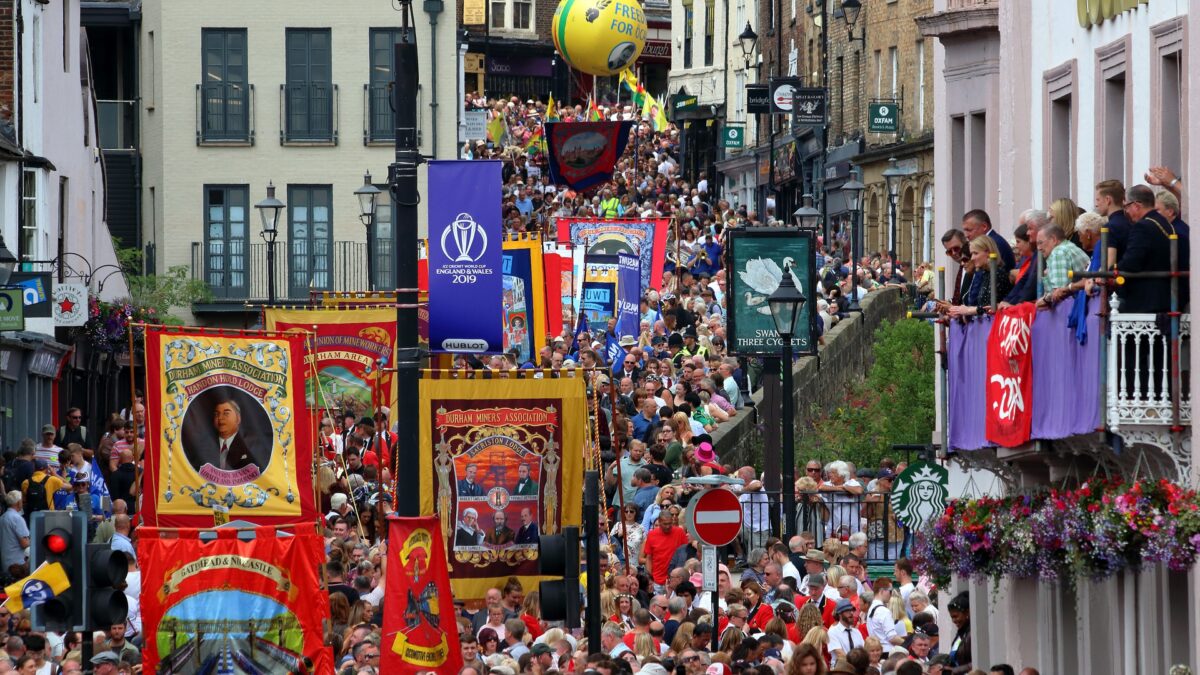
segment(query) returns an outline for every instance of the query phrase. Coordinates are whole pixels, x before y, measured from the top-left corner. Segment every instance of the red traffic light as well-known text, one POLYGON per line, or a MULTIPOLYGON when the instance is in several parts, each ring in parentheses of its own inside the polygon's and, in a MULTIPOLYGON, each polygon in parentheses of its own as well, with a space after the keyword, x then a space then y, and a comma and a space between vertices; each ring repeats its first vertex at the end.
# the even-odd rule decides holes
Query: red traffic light
POLYGON ((71 547, 71 537, 69 533, 64 530, 56 528, 45 535, 43 540, 46 550, 53 554, 60 555, 66 552, 71 547))

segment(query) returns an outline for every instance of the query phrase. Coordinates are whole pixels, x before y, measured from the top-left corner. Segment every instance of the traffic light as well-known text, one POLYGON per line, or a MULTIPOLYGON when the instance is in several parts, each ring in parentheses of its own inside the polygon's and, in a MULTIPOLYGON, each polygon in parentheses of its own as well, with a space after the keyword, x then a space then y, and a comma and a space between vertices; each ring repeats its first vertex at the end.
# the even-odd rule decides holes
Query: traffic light
POLYGON ((109 544, 87 544, 87 577, 83 602, 83 615, 86 622, 86 630, 106 630, 114 624, 126 623, 128 615, 128 599, 120 585, 124 584, 128 570, 128 563, 124 553, 112 550, 109 544))
POLYGON ((579 528, 574 526, 564 527, 562 535, 542 535, 539 540, 538 575, 554 577, 554 581, 540 581, 539 590, 542 615, 546 621, 565 621, 568 628, 579 628, 580 612, 580 589, 579 528))
POLYGON ((84 629, 81 599, 85 588, 85 566, 83 558, 87 537, 87 522, 85 513, 77 511, 38 511, 33 514, 31 520, 31 572, 44 563, 60 563, 70 583, 70 588, 39 604, 32 607, 31 617, 32 628, 36 631, 64 632, 84 629))

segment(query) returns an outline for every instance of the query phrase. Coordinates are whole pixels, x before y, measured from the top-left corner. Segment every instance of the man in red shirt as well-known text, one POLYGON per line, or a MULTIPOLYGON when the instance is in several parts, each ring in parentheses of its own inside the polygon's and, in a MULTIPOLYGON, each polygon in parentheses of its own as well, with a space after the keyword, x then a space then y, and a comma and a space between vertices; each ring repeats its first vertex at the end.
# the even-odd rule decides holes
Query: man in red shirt
POLYGON ((644 542, 639 562, 649 571, 654 585, 654 593, 663 593, 670 569, 670 562, 676 550, 689 543, 689 537, 683 529, 675 526, 674 517, 669 510, 665 509, 660 514, 658 520, 659 527, 648 533, 644 542))

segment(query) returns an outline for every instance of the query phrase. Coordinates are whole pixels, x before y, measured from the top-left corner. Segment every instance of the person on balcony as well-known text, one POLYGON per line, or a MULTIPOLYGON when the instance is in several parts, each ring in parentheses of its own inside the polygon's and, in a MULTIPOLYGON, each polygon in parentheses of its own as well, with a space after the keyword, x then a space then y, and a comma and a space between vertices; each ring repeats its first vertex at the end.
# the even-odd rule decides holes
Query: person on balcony
POLYGON ((949 301, 953 305, 961 304, 963 298, 971 286, 973 275, 973 270, 970 266, 970 260, 966 236, 960 229, 951 229, 944 234, 941 239, 947 258, 958 266, 949 301))
MULTIPOLYGON (((1100 267, 1102 252, 1099 245, 1101 230, 1106 222, 1105 217, 1093 212, 1085 212, 1076 219, 1075 230, 1079 238, 1081 248, 1089 257, 1089 264, 1086 271, 1098 271, 1100 267)), ((1066 285, 1054 290, 1051 294, 1051 302, 1058 302, 1073 293, 1080 290, 1087 290, 1090 296, 1095 283, 1089 279, 1079 279, 1071 278, 1066 285)))
POLYGON ((971 265, 976 271, 975 278, 979 280, 978 289, 973 289, 966 296, 963 304, 949 305, 939 305, 942 311, 952 317, 969 317, 986 315, 996 304, 996 299, 1006 297, 1013 287, 1002 255, 993 238, 985 234, 978 236, 971 240, 969 247, 971 265), (989 278, 990 271, 989 260, 992 254, 998 255, 995 276, 995 298, 992 294, 992 283, 989 278))
POLYGON ((1056 296, 1055 291, 1065 287, 1071 282, 1071 272, 1082 272, 1087 270, 1090 262, 1089 256, 1078 246, 1066 239, 1063 228, 1053 223, 1039 232, 1038 247, 1045 259, 1046 268, 1043 277, 1043 296, 1038 302, 1039 307, 1049 306, 1056 296))
MULTIPOLYGON (((1124 254, 1118 259, 1117 268, 1121 273, 1170 272, 1170 236, 1178 233, 1173 223, 1154 209, 1155 195, 1148 186, 1138 185, 1128 189, 1125 213, 1133 223, 1124 254)), ((1122 313, 1163 313, 1171 310, 1171 281, 1169 277, 1139 277, 1135 276, 1126 277, 1125 283, 1117 287, 1117 294, 1120 300, 1119 309, 1122 313)), ((1178 271, 1189 270, 1188 239, 1181 236, 1178 240, 1178 271)), ((1185 277, 1178 285, 1179 297, 1177 307, 1182 311, 1188 304, 1188 284, 1185 277)))
POLYGON ((1018 226, 1014 233, 1016 245, 1014 251, 1018 258, 1018 267, 1010 272, 1013 283, 1013 288, 999 305, 1000 309, 1023 302, 1030 302, 1036 300, 1037 286, 1037 250, 1038 234, 1041 229, 1049 224, 1049 213, 1038 209, 1028 209, 1018 217, 1018 226))
POLYGON ((1190 234, 1190 227, 1181 217, 1179 200, 1173 193, 1166 191, 1161 191, 1156 195, 1155 202, 1155 210, 1164 216, 1174 226, 1177 233, 1181 239, 1188 239, 1190 234))
POLYGON ((1124 185, 1118 180, 1106 180, 1097 184, 1095 191, 1094 211, 1099 214, 1107 217, 1109 230, 1108 247, 1108 267, 1115 265, 1118 259, 1124 254, 1132 224, 1125 212, 1126 192, 1124 185))

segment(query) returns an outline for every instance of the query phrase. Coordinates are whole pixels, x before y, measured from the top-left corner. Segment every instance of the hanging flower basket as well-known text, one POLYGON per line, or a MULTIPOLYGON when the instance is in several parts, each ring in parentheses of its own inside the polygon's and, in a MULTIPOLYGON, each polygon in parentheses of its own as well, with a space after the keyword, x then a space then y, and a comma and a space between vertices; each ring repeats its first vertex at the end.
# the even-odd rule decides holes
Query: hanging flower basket
MULTIPOLYGON (((161 316, 154 308, 136 306, 126 300, 113 303, 103 302, 92 296, 89 300, 89 318, 83 326, 76 329, 75 338, 84 340, 95 350, 107 353, 120 353, 128 351, 130 325, 136 323, 159 323, 161 316)), ((139 328, 134 330, 134 339, 136 344, 140 344, 143 337, 143 331, 139 328)))
POLYGON ((1170 570, 1185 571, 1193 565, 1200 550, 1200 499, 1195 490, 1184 489, 1170 482, 1091 480, 1078 489, 995 499, 952 500, 943 515, 916 534, 912 555, 914 565, 944 587, 953 575, 997 582, 1003 577, 1030 578, 1074 584, 1081 578, 1101 580, 1125 570, 1137 570, 1148 564, 1165 564, 1170 570))

